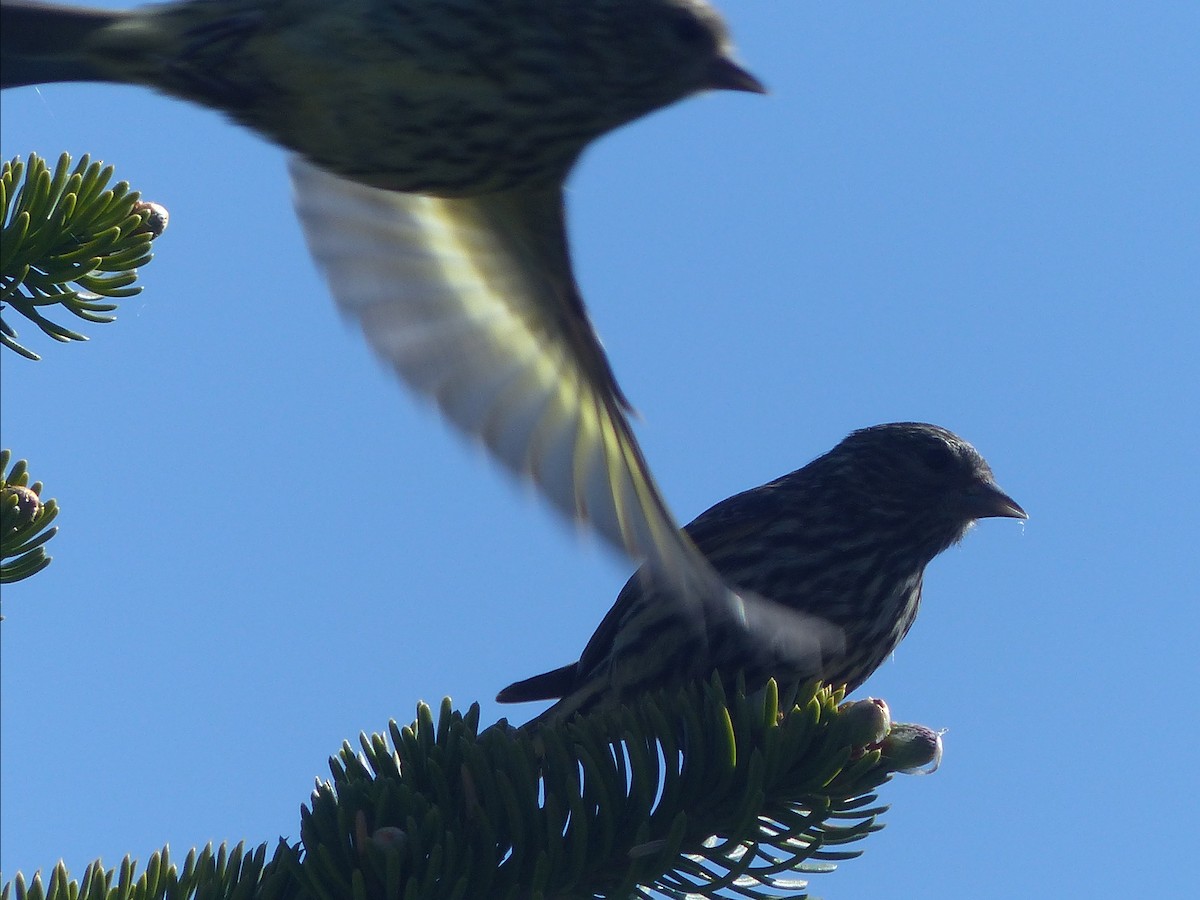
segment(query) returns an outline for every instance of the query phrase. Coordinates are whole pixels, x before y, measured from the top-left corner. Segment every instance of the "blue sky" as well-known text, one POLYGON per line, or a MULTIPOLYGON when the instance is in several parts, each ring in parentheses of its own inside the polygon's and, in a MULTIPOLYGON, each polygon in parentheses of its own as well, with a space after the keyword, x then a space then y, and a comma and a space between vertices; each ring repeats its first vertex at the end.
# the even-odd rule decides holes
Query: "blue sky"
MULTIPOLYGON (((572 237, 580 281, 621 382, 643 416, 637 431, 673 509, 685 521, 721 498, 800 466, 858 426, 912 418, 945 425, 977 445, 1030 522, 987 521, 929 567, 922 613, 907 640, 862 692, 887 698, 897 718, 948 729, 943 769, 884 787, 887 828, 863 844, 866 854, 813 884, 829 900, 852 897, 1185 896, 1193 881, 1197 665, 1200 395, 1200 8, 1192 3, 725 3, 744 60, 773 93, 698 97, 623 129, 593 147, 569 184, 572 237)), ((43 363, 3 356, 3 445, 25 458, 63 508, 50 569, 3 592, 2 857, 3 873, 140 858, 168 842, 176 854, 209 841, 296 839, 299 807, 342 740, 411 719, 417 700, 483 701, 483 718, 533 716, 539 706, 500 708, 489 700, 507 682, 574 660, 631 568, 559 521, 390 379, 338 317, 306 254, 291 210, 282 153, 211 114, 131 88, 74 85, 4 92, 2 155, 92 153, 172 213, 138 296, 84 345, 55 346, 12 318, 43 363)))

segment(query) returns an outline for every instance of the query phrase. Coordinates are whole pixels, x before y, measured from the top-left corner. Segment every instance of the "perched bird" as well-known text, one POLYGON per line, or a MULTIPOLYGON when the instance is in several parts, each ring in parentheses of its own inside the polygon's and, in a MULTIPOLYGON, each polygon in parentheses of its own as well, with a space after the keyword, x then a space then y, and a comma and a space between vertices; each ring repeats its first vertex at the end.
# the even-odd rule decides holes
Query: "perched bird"
POLYGON ((482 440, 506 467, 532 480, 561 511, 590 525, 621 549, 685 583, 720 592, 719 581, 680 535, 629 425, 628 407, 585 310, 572 270, 564 219, 563 181, 586 146, 605 132, 697 92, 721 89, 762 93, 763 86, 737 63, 722 18, 702 0, 191 0, 117 12, 53 6, 28 0, 3 0, 0 4, 0 85, 8 87, 58 81, 101 81, 144 85, 218 110, 297 154, 290 162, 296 205, 311 250, 344 313, 358 322, 376 353, 416 390, 430 397, 461 430, 482 440))
POLYGON ((719 502, 684 529, 721 575, 737 589, 766 599, 743 618, 730 617, 724 604, 683 607, 659 590, 652 573, 631 578, 575 663, 508 686, 496 698, 503 703, 562 698, 529 725, 561 721, 577 713, 617 706, 644 692, 709 677, 715 669, 727 678, 743 672, 750 686, 774 677, 789 682, 816 678, 854 690, 890 655, 911 627, 918 610, 926 564, 963 537, 977 519, 987 517, 1026 518, 1024 510, 997 487, 989 465, 972 446, 944 428, 923 423, 893 423, 856 430, 833 449, 795 472, 719 502), (787 632, 805 628, 808 620, 839 628, 842 643, 816 639, 810 656, 792 652, 803 643, 787 632))

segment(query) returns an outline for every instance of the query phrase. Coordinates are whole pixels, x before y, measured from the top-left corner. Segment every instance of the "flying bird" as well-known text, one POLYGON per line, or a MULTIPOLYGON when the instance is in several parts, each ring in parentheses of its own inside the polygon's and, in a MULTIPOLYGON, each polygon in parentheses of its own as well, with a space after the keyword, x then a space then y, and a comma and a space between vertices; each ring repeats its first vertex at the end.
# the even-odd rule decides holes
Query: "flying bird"
POLYGON ((466 434, 479 438, 507 468, 532 481, 562 513, 589 524, 613 545, 675 579, 681 593, 724 589, 680 533, 630 427, 629 407, 590 322, 572 270, 564 216, 563 183, 587 144, 610 130, 695 93, 711 90, 764 92, 761 83, 737 63, 726 25, 705 0, 186 0, 121 12, 56 6, 30 0, 0 2, 0 86, 9 87, 67 80, 140 84, 217 110, 289 150, 295 205, 312 253, 342 311, 359 325, 377 355, 466 434))
POLYGON ((897 647, 917 617, 925 567, 934 557, 962 538, 978 518, 993 517, 1027 518, 1023 509, 996 485, 990 466, 970 444, 944 428, 924 423, 892 423, 856 430, 827 453, 794 472, 719 502, 684 528, 719 574, 740 594, 758 597, 748 617, 731 616, 725 603, 682 605, 656 581, 654 573, 639 572, 627 583, 576 662, 505 687, 496 698, 502 704, 556 698, 557 702, 525 727, 565 721, 575 714, 614 708, 645 692, 707 678, 715 669, 728 679, 743 674, 749 687, 773 677, 788 683, 815 679, 856 690, 897 647), (808 641, 809 655, 798 652, 810 621, 841 636, 837 642, 819 633, 808 641))

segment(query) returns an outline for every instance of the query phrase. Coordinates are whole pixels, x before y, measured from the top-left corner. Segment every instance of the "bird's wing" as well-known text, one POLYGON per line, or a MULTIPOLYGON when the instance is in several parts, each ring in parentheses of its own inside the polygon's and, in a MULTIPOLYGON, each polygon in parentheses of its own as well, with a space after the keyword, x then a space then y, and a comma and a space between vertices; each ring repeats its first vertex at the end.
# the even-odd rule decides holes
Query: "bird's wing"
MULTIPOLYGON (((400 193, 361 185, 294 158, 290 164, 297 210, 311 251, 344 313, 359 323, 375 352, 415 389, 431 398, 462 431, 483 441, 494 456, 516 474, 531 479, 553 504, 571 518, 587 523, 622 552, 645 561, 641 575, 690 614, 672 617, 693 631, 698 653, 713 629, 751 629, 766 615, 773 633, 762 638, 779 641, 779 611, 760 598, 735 595, 676 524, 653 479, 626 416, 627 407, 584 310, 570 267, 560 188, 450 199, 400 193)), ((841 639, 808 623, 793 630, 796 655, 811 656, 815 645, 841 639)))
POLYGON ((628 408, 588 319, 571 273, 560 189, 449 199, 385 191, 340 178, 295 157, 290 163, 296 206, 310 249, 344 313, 357 321, 377 354, 414 388, 431 398, 462 431, 479 438, 506 467, 530 480, 566 515, 588 524, 620 550, 644 562, 640 576, 678 605, 670 618, 693 631, 698 653, 714 629, 756 629, 755 623, 766 617, 773 633, 759 639, 794 644, 793 654, 811 656, 817 643, 841 640, 808 623, 779 635, 782 611, 760 598, 735 595, 677 525, 660 494, 626 418, 628 408))
MULTIPOLYGON (((840 657, 846 650, 843 631, 821 615, 822 604, 788 586, 786 597, 763 596, 745 588, 737 573, 758 583, 783 583, 788 569, 788 551, 803 552, 801 540, 776 533, 796 517, 795 499, 767 484, 724 499, 688 524, 681 538, 706 561, 677 571, 648 562, 626 585, 588 642, 576 666, 573 690, 580 690, 577 700, 591 701, 592 679, 605 679, 614 654, 625 657, 620 678, 629 683, 663 665, 687 664, 669 655, 682 645, 707 664, 731 670, 759 668, 787 678, 789 672, 819 673, 823 661, 840 657), (683 595, 693 602, 679 603, 674 598, 683 595)), ((553 672, 555 687, 564 685, 563 670, 553 672)))
POLYGON ((518 475, 531 479, 551 502, 571 518, 590 523, 605 538, 632 557, 677 556, 685 550, 629 425, 626 405, 581 303, 569 262, 560 187, 455 200, 399 193, 357 184, 294 157, 290 164, 297 210, 311 250, 343 312, 359 324, 375 352, 417 391, 430 397, 462 431, 483 441, 495 457, 518 475))

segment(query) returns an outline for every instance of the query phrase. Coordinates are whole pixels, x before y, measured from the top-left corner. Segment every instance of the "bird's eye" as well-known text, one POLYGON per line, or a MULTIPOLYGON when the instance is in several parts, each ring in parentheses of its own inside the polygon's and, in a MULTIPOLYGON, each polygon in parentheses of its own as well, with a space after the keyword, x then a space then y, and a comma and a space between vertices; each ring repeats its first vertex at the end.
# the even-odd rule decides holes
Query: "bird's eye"
POLYGON ((695 47, 712 44, 712 34, 705 24, 695 17, 688 15, 680 15, 675 17, 672 26, 675 36, 682 45, 690 47, 695 47))
POLYGON ((949 469, 954 463, 955 455, 951 447, 944 443, 940 442, 930 446, 923 451, 921 457, 926 467, 935 472, 943 472, 949 469))

